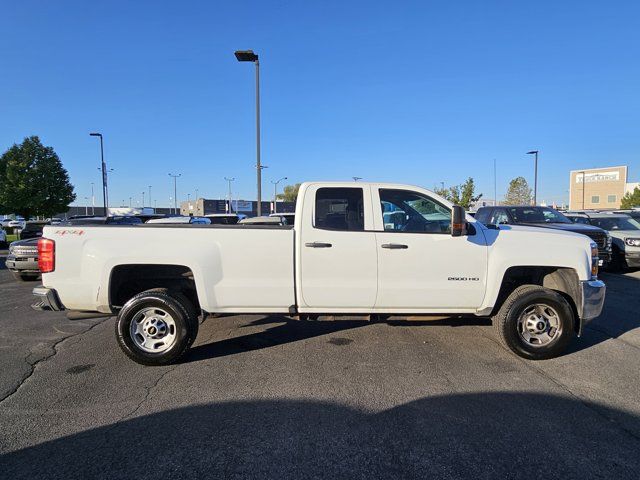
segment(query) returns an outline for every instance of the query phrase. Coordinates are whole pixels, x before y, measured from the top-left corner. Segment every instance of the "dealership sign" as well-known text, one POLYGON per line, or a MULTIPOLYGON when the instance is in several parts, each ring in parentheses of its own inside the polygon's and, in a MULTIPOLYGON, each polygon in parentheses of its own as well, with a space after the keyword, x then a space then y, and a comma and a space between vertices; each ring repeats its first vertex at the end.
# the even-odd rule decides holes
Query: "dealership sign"
POLYGON ((577 173, 575 179, 575 183, 583 183, 583 180, 585 183, 604 182, 611 182, 620 180, 620 171, 605 171, 607 172, 589 173, 577 173))

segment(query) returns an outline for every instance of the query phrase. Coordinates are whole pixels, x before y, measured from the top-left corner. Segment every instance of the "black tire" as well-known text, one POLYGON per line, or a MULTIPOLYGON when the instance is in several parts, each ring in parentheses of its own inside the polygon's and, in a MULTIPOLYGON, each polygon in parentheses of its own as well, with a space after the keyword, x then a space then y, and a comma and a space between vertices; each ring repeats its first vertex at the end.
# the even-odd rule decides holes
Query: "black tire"
POLYGON ((185 296, 178 292, 169 291, 165 289, 153 289, 138 294, 129 300, 118 314, 116 325, 116 337, 120 347, 128 357, 140 364, 149 366, 170 364, 176 362, 189 348, 193 343, 197 335, 199 326, 198 317, 195 307, 185 296), (168 349, 158 352, 149 352, 142 349, 131 336, 131 323, 141 311, 150 307, 159 309, 170 315, 175 325, 175 339, 168 349))
POLYGON ((612 250, 612 255, 611 260, 607 269, 613 272, 623 272, 627 267, 627 265, 624 253, 618 247, 614 246, 612 250))
POLYGON ((526 359, 535 360, 554 358, 560 355, 564 352, 574 336, 575 316, 573 310, 565 298, 557 292, 546 288, 534 285, 526 285, 516 288, 506 299, 493 319, 493 324, 501 344, 521 357, 526 359), (519 331, 518 321, 528 308, 536 305, 545 305, 551 307, 557 314, 559 328, 555 335, 549 343, 542 345, 533 345, 525 340, 519 331))

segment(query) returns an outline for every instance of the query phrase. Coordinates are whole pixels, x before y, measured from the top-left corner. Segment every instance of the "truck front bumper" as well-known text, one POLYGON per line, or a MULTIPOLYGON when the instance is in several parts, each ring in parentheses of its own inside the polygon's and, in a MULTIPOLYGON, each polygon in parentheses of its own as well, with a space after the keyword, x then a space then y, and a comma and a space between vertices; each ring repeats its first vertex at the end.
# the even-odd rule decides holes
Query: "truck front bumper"
POLYGON ((53 289, 41 286, 42 287, 35 287, 32 293, 36 298, 36 302, 31 306, 34 310, 45 311, 58 311, 65 310, 65 308, 60 301, 56 291, 53 289))
POLYGON ((605 297, 606 285, 600 280, 581 281, 582 291, 582 300, 579 313, 580 317, 583 322, 593 319, 600 315, 603 308, 605 297))

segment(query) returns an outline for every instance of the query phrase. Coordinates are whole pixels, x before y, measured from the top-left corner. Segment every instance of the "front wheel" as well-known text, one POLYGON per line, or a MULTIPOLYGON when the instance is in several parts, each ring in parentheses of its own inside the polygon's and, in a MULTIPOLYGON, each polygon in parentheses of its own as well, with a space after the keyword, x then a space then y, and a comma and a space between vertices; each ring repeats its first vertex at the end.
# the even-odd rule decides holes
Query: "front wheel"
POLYGON ((116 324, 116 335, 119 345, 127 356, 138 363, 145 365, 163 365, 173 363, 186 352, 196 338, 199 325, 196 310, 186 297, 179 293, 170 292, 163 289, 156 289, 143 292, 135 296, 127 302, 119 313, 116 324))
POLYGON ((547 359, 557 357, 563 353, 574 336, 574 314, 572 308, 564 297, 557 292, 543 287, 532 285, 525 285, 515 289, 504 302, 498 312, 493 318, 493 323, 501 343, 507 348, 523 358, 534 360, 547 359))

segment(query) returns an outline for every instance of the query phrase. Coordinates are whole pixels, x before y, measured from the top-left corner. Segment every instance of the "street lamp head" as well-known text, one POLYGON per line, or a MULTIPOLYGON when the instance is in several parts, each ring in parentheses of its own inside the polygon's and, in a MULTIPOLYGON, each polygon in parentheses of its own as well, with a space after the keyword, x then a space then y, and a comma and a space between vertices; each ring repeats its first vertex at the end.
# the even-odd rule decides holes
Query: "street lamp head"
POLYGON ((94 132, 90 133, 90 136, 93 136, 102 137, 102 134, 101 133, 97 133, 94 132))
POLYGON ((243 62, 254 62, 258 61, 258 55, 256 54, 251 50, 237 50, 239 51, 235 51, 235 55, 238 61, 243 62))
POLYGON ((537 150, 534 150, 527 152, 527 154, 537 154, 538 152, 537 150))

